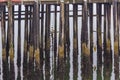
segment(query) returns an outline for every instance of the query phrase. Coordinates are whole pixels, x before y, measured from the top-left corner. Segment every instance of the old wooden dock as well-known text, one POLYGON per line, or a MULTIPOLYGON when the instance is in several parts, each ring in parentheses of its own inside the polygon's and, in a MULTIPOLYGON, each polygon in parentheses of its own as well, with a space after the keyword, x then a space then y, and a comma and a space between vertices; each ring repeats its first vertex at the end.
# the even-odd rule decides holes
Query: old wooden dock
POLYGON ((73 71, 73 80, 80 80, 78 77, 81 76, 81 80, 111 80, 110 79, 112 75, 112 71, 115 75, 114 80, 120 80, 120 69, 119 65, 120 65, 119 59, 120 55, 120 37, 119 39, 120 33, 120 0, 0 0, 0 24, 1 34, 0 38, 2 41, 2 54, 1 52, 2 58, 2 66, 0 69, 2 76, 0 80, 58 80, 69 80, 71 75, 69 74, 70 70, 70 59, 72 59, 73 71), (73 58, 70 58, 71 49, 73 49, 72 54, 73 58), (16 71, 15 65, 17 65, 17 78, 16 75, 15 69, 16 71), (17 39, 15 39, 16 32, 17 32, 17 39), (93 75, 95 71, 97 75, 93 75), (16 31, 16 27, 19 29, 16 31), (70 31, 72 26, 72 32, 70 31), (80 55, 81 58, 77 57, 80 55), (74 39, 71 39, 71 35, 72 37, 74 39), (23 75, 20 74, 23 72, 23 75), (17 40, 17 44, 15 41, 17 40), (17 55, 16 57, 15 59, 15 55, 17 55), (80 74, 79 69, 81 72, 80 74), (81 63, 78 62, 81 61, 81 63), (52 67, 51 65, 52 62, 52 67), (80 66, 77 65, 82 65, 80 66), (23 38, 23 42, 22 41, 23 38), (22 44, 23 43, 23 47, 22 44))

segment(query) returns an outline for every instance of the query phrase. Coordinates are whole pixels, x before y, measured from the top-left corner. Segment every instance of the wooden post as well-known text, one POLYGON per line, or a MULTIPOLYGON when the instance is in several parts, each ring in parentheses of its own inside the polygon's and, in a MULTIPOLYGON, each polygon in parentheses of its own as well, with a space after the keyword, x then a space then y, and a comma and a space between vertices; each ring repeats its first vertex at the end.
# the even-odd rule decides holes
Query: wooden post
POLYGON ((47 4, 46 7, 46 16, 45 29, 45 72, 46 80, 49 80, 50 78, 50 8, 51 10, 50 6, 51 8, 50 4, 47 4))
POLYGON ((33 27, 34 31, 34 38, 33 36, 34 40, 34 57, 36 66, 35 67, 35 73, 34 71, 35 74, 34 79, 41 79, 40 72, 41 74, 40 69, 40 51, 39 46, 40 42, 40 38, 39 25, 39 5, 37 1, 34 5, 33 14, 33 23, 34 29, 33 27))
MULTIPOLYGON (((119 12, 120 7, 120 3, 118 3, 118 23, 120 23, 120 10, 119 12)), ((119 33, 118 40, 119 38, 118 42, 119 48, 118 46, 119 50, 118 49, 119 53, 118 51, 119 54, 118 54, 120 58, 120 35, 119 33)), ((120 34, 120 30, 118 31, 120 34)), ((120 24, 117 25, 120 26, 120 24)), ((119 80, 120 78, 120 77, 119 75, 119 80)), ((120 73, 119 71, 119 73, 120 76, 120 73)), ((120 27, 118 28, 120 29, 120 27)), ((120 68, 118 69, 120 70, 120 68)))
MULTIPOLYGON (((77 24, 78 20, 77 15, 78 11, 78 7, 77 4, 73 4, 73 79, 76 80, 77 80, 78 74, 77 76, 78 72, 78 22, 77 24)), ((86 21, 86 23, 87 23, 87 22, 86 21)))
MULTIPOLYGON (((84 80, 88 79, 92 79, 92 74, 91 73, 92 71, 90 57, 90 50, 88 46, 88 13, 87 9, 88 11, 87 6, 87 1, 84 1, 83 5, 81 6, 83 6, 82 9, 83 13, 82 11, 82 26, 81 39, 81 46, 82 50, 81 48, 82 53, 81 51, 82 55, 81 57, 82 59, 82 69, 81 67, 82 73, 82 79, 84 80)), ((92 16, 92 13, 91 14, 92 16)))
POLYGON ((25 80, 27 78, 28 72, 27 74, 28 68, 27 70, 28 66, 27 68, 28 63, 27 59, 28 59, 27 55, 28 57, 28 38, 29 40, 28 33, 28 5, 25 5, 25 26, 24 39, 24 52, 23 65, 23 75, 24 75, 23 79, 25 80))
POLYGON ((110 28, 111 24, 110 21, 111 15, 110 17, 111 11, 110 12, 111 8, 111 5, 109 4, 104 4, 104 79, 110 79, 112 68, 112 59, 111 46, 110 33, 110 28))
POLYGON ((57 67, 56 63, 57 51, 57 5, 55 3, 54 7, 55 5, 55 19, 54 17, 55 22, 54 27, 55 27, 54 31, 55 29, 54 38, 54 79, 56 79, 56 70, 57 72, 56 65, 57 67))
POLYGON ((33 21, 33 16, 32 18, 33 14, 33 5, 30 5, 30 19, 29 23, 30 27, 29 38, 29 70, 28 79, 34 79, 34 75, 33 77, 34 71, 34 51, 33 48, 34 50, 33 44, 34 46, 34 36, 33 38, 34 34, 34 28, 33 24, 34 26, 33 21), (31 75, 32 75, 32 76, 31 77, 31 75))
POLYGON ((14 50, 13 43, 14 45, 13 38, 13 18, 12 14, 13 16, 12 7, 12 1, 10 0, 8 0, 8 27, 7 40, 6 52, 7 54, 7 63, 8 61, 8 56, 10 56, 10 72, 8 77, 11 78, 9 79, 14 79, 14 75, 15 77, 14 72, 14 50), (9 77, 9 76, 10 76, 11 77, 9 77))
POLYGON ((18 47, 17 52, 17 62, 18 70, 18 74, 17 79, 21 80, 19 79, 21 79, 20 74, 21 76, 20 72, 21 62, 21 5, 19 5, 18 8, 18 45, 17 49, 18 47))
MULTIPOLYGON (((93 59, 93 3, 90 3, 89 6, 89 12, 90 22, 89 20, 90 28, 90 65, 91 69, 92 69, 93 59)), ((89 74, 92 74, 93 71, 92 70, 90 71, 91 73, 89 74)))
POLYGON ((6 11, 5 6, 2 5, 1 8, 2 8, 1 13, 1 24, 2 38, 2 57, 3 67, 2 65, 3 69, 3 78, 4 80, 8 80, 8 76, 7 78, 8 75, 8 71, 7 73, 8 70, 8 66, 7 68, 8 65, 7 62, 6 49, 6 30, 5 17, 5 13, 6 11))
POLYGON ((65 55, 66 57, 65 62, 66 60, 65 67, 65 78, 63 79, 68 80, 69 80, 69 76, 70 64, 70 60, 69 62, 70 58, 69 56, 70 50, 69 48, 70 44, 69 31, 69 4, 65 4, 65 25, 64 23, 65 27, 64 26, 65 30, 64 33, 65 31, 65 41, 64 46, 65 44, 65 50, 66 54, 65 55))
POLYGON ((101 29, 102 25, 101 21, 102 23, 102 5, 98 3, 97 6, 97 67, 98 65, 97 72, 97 78, 98 80, 102 80, 101 72, 102 70, 102 30, 101 29))
MULTIPOLYGON (((41 25, 40 23, 41 27, 41 37, 40 50, 40 65, 41 63, 40 67, 41 71, 42 72, 44 71, 42 71, 43 65, 43 59, 44 47, 44 6, 45 5, 41 4, 41 25)), ((42 79, 43 79, 43 73, 42 74, 41 72, 42 79)))
POLYGON ((65 7, 64 9, 65 5, 64 2, 61 2, 60 5, 60 22, 59 35, 59 40, 58 53, 58 70, 57 79, 62 80, 64 80, 64 56, 65 58, 64 53, 65 52, 64 50, 65 46, 64 48, 64 29, 65 25, 64 27, 65 18, 64 20, 65 14, 64 16, 65 10, 64 12, 65 7))
POLYGON ((118 6, 117 0, 114 0, 113 3, 113 16, 114 20, 113 18, 114 30, 114 66, 115 76, 115 80, 118 80, 119 78, 119 73, 118 75, 119 71, 119 58, 118 54, 119 48, 118 49, 119 44, 118 46, 119 42, 118 39, 119 41, 119 27, 118 23, 119 25, 118 20, 118 9, 119 11, 118 6))

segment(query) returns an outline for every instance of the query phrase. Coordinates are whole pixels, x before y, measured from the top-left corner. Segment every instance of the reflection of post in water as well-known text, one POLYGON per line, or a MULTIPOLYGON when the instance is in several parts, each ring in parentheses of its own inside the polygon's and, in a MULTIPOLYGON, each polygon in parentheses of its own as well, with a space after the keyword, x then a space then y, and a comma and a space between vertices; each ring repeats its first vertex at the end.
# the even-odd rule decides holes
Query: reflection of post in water
MULTIPOLYGON (((10 59, 10 72, 8 77, 11 78, 9 79, 14 79, 14 75, 15 77, 14 72, 14 50, 13 43, 14 45, 13 38, 14 40, 13 35, 13 18, 12 14, 13 16, 12 8, 12 4, 11 0, 8 0, 8 24, 7 37, 7 43, 6 47, 7 59, 9 55, 10 59), (10 76, 11 77, 9 77, 9 76, 10 76)), ((8 58, 7 61, 8 63, 8 58)))
POLYGON ((65 49, 65 53, 67 54, 63 54, 67 57, 64 59, 66 61, 65 66, 65 78, 63 79, 68 80, 69 80, 69 72, 70 68, 69 57, 69 48, 70 44, 69 31, 69 4, 65 4, 65 10, 64 8, 65 12, 65 25, 64 23, 65 27, 64 26, 65 32, 64 30, 65 34, 65 43, 64 41, 65 49))
POLYGON ((118 39, 119 41, 119 22, 118 21, 119 17, 118 19, 119 15, 118 17, 119 10, 117 1, 115 0, 113 3, 113 17, 114 31, 114 64, 115 76, 115 80, 118 80, 119 78, 119 73, 118 75, 119 71, 118 68, 119 70, 119 58, 118 54, 119 48, 118 49, 119 44, 118 46, 119 42, 118 39))
POLYGON ((82 73, 82 79, 84 80, 88 79, 92 79, 92 71, 90 57, 90 50, 88 46, 88 14, 87 7, 87 3, 86 0, 82 6, 82 28, 81 32, 82 30, 81 35, 81 46, 82 50, 81 48, 82 52, 82 57, 81 55, 82 62, 81 60, 82 64, 82 69, 81 67, 82 73))
POLYGON ((58 68, 57 72, 58 70, 57 74, 58 72, 57 76, 57 79, 62 80, 64 80, 64 26, 65 28, 64 23, 65 19, 64 21, 65 14, 64 16, 64 11, 65 7, 64 9, 65 5, 63 2, 60 4, 60 9, 61 7, 60 12, 60 22, 59 35, 59 40, 58 53, 58 65, 57 70, 58 68))
POLYGON ((28 66, 27 68, 28 62, 27 63, 28 56, 27 58, 28 54, 28 38, 29 40, 28 35, 28 5, 26 5, 25 8, 25 26, 24 30, 25 28, 24 39, 24 52, 23 65, 23 75, 24 75, 23 79, 25 80, 27 77, 27 76, 28 72, 27 74, 28 68, 27 70, 28 66))
POLYGON ((78 77, 77 73, 78 75, 78 22, 77 24, 78 20, 77 16, 78 10, 78 5, 77 4, 73 4, 73 79, 76 80, 77 80, 77 75, 78 77))
POLYGON ((17 62, 18 70, 18 74, 17 79, 20 80, 21 79, 20 74, 21 76, 20 72, 21 62, 21 5, 19 5, 18 8, 18 40, 17 38, 18 42, 18 46, 17 49, 18 47, 17 52, 17 62))
POLYGON ((47 4, 46 7, 46 12, 45 25, 45 74, 46 80, 49 80, 50 78, 50 11, 51 7, 50 9, 51 5, 49 4, 47 4))
POLYGON ((100 80, 102 79, 101 73, 102 69, 102 33, 101 35, 102 31, 101 33, 101 26, 102 28, 101 23, 102 25, 101 20, 102 22, 101 18, 102 20, 102 14, 101 16, 102 12, 102 4, 99 4, 98 2, 97 7, 97 67, 98 65, 97 72, 97 79, 100 80))

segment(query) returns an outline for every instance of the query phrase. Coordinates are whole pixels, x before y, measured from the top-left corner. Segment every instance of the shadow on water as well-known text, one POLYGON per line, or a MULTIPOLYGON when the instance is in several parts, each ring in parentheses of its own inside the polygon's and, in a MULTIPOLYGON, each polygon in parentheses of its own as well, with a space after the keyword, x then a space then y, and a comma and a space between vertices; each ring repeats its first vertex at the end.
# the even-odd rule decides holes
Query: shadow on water
POLYGON ((112 4, 108 3, 104 4, 98 3, 96 4, 84 2, 83 4, 63 4, 65 3, 57 4, 40 4, 36 3, 31 5, 9 5, 9 7, 4 6, 0 6, 0 63, 0 80, 111 80, 119 80, 119 53, 119 28, 120 24, 118 24, 120 16, 119 11, 117 11, 120 6, 118 2, 117 7, 115 2, 112 4))

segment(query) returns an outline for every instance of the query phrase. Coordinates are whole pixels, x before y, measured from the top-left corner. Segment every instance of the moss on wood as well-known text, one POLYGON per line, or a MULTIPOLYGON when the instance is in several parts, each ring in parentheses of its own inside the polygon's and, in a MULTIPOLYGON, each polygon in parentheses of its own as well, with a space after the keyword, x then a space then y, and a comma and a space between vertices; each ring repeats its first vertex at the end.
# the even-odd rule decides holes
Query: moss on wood
POLYGON ((59 57, 62 58, 64 57, 64 46, 59 46, 59 50, 58 48, 59 53, 59 57))
POLYGON ((86 43, 82 43, 82 51, 86 56, 90 56, 90 49, 88 48, 86 43))
POLYGON ((29 51, 29 57, 32 58, 33 58, 33 46, 30 46, 29 51))
POLYGON ((4 47, 2 50, 2 59, 5 60, 6 58, 6 49, 4 47))
POLYGON ((37 65, 40 64, 40 52, 38 47, 35 51, 34 55, 35 61, 37 65))

